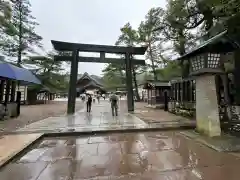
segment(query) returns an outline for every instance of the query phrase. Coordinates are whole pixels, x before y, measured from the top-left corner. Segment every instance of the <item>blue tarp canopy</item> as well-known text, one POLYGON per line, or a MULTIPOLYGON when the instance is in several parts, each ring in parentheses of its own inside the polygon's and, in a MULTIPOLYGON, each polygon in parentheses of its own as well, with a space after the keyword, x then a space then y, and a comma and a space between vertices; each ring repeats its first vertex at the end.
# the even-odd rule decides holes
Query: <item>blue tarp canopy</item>
POLYGON ((20 81, 29 82, 27 83, 41 84, 40 80, 30 71, 26 69, 18 67, 8 63, 0 63, 0 77, 3 77, 20 81))

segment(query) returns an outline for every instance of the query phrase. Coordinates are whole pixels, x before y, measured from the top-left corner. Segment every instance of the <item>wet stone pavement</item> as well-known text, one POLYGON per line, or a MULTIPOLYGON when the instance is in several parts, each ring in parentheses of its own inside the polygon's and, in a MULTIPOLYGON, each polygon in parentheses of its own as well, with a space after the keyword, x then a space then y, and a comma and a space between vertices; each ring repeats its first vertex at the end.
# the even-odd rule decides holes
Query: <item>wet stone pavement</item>
POLYGON ((100 136, 95 135, 91 136, 51 138, 44 139, 22 156, 16 159, 6 166, 0 172, 0 180, 10 180, 14 179, 21 180, 81 180, 85 179, 104 180, 159 180, 163 179, 180 180, 226 180, 239 180, 240 174, 239 170, 240 162, 240 158, 226 153, 218 152, 200 145, 191 140, 185 138, 177 132, 147 132, 143 133, 125 133, 100 136))
MULTIPOLYGON (((109 101, 101 101, 100 105, 97 103, 93 104, 92 111, 90 114, 86 112, 85 108, 77 112, 73 115, 68 116, 52 117, 33 123, 22 128, 17 130, 17 132, 23 132, 28 133, 33 132, 44 133, 42 132, 53 133, 76 132, 87 132, 100 131, 117 130, 140 129, 144 129, 165 128, 178 127, 181 123, 173 123, 155 124, 157 123, 150 124, 145 122, 139 118, 131 114, 127 113, 127 101, 120 101, 120 106, 119 115, 114 117, 112 115, 109 101)), ((194 124, 190 124, 184 123, 185 126, 194 127, 194 124)))
POLYGON ((73 115, 56 117, 51 117, 29 125, 16 131, 19 132, 45 132, 52 133, 57 132, 61 133, 74 131, 77 132, 84 132, 102 130, 102 131, 115 129, 134 128, 146 127, 147 125, 145 122, 138 118, 127 113, 124 106, 126 106, 125 101, 121 102, 121 106, 120 111, 118 116, 113 117, 111 113, 110 103, 108 101, 104 101, 99 104, 95 103, 92 108, 92 112, 87 114, 85 108, 77 112, 73 115))
MULTIPOLYGON (((110 105, 108 101, 103 101, 99 104, 94 104, 92 114, 85 113, 85 108, 71 116, 67 116, 51 117, 31 124, 17 131, 20 135, 39 132, 44 133, 60 133, 61 137, 52 137, 45 138, 27 150, 25 154, 14 158, 10 163, 0 169, 0 180, 10 180, 14 179, 21 180, 94 180, 157 180, 165 179, 178 180, 199 180, 203 179, 210 180, 239 180, 239 175, 240 157, 228 153, 218 152, 199 144, 183 135, 182 130, 164 132, 157 129, 153 132, 143 132, 144 129, 156 128, 170 126, 179 126, 179 123, 171 123, 170 120, 163 122, 164 126, 160 123, 147 123, 133 115, 126 113, 126 101, 121 101, 119 113, 119 117, 112 117, 110 109, 110 105), (74 132, 79 132, 90 131, 91 135, 72 136, 66 136, 65 132, 74 132), (134 133, 130 131, 115 131, 111 133, 97 133, 98 130, 106 131, 116 129, 123 130, 137 129, 140 131, 134 133)), ((0 147, 7 147, 3 145, 0 147)))

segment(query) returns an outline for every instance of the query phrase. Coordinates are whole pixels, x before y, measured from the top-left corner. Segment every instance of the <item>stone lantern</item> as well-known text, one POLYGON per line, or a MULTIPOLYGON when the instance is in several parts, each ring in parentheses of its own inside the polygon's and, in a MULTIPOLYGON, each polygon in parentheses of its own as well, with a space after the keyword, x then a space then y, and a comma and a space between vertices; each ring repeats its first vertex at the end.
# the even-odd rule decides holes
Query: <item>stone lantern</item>
POLYGON ((210 73, 210 74, 223 73, 222 69, 219 68, 220 64, 220 59, 221 55, 218 53, 203 53, 205 54, 201 54, 194 57, 190 58, 190 75, 197 76, 205 74, 210 73))
POLYGON ((196 90, 196 112, 197 130, 200 132, 209 136, 221 136, 221 130, 219 114, 218 100, 216 86, 216 74, 220 74, 224 72, 221 70, 220 65, 221 54, 217 53, 203 52, 202 54, 198 54, 194 56, 189 57, 190 66, 189 67, 189 76, 195 76, 196 90))

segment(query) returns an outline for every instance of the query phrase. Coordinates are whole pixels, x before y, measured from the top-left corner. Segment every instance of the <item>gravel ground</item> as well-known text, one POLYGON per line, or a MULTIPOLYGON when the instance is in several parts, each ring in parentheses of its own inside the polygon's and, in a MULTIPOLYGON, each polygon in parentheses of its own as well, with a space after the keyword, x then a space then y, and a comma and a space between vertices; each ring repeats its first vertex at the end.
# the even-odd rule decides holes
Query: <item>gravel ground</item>
MULTIPOLYGON (((51 102, 47 104, 37 105, 25 105, 21 106, 21 113, 19 117, 15 118, 8 119, 3 121, 0 121, 0 132, 7 132, 16 130, 16 129, 24 127, 24 126, 43 119, 53 116, 57 116, 65 114, 67 109, 67 102, 65 101, 51 101, 51 102)), ((76 111, 82 109, 84 104, 82 102, 78 101, 76 103, 76 111)))

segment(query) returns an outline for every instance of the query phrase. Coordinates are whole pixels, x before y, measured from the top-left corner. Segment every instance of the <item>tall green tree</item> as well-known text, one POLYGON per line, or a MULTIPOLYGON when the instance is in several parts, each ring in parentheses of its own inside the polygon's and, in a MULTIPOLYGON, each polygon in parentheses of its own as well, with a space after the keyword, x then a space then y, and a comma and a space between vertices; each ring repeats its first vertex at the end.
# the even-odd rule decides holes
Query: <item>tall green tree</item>
MULTIPOLYGON (((116 45, 121 45, 130 46, 136 46, 139 42, 139 35, 137 31, 133 29, 129 22, 128 24, 127 22, 121 29, 120 28, 121 34, 118 39, 116 43, 116 45)), ((137 100, 140 100, 140 97, 138 91, 137 74, 142 73, 145 71, 145 67, 144 69, 143 66, 135 65, 133 65, 132 71, 133 75, 133 79, 135 90, 137 100)), ((133 57, 134 56, 130 57, 133 58, 133 57)))
POLYGON ((161 78, 161 80, 168 80, 168 81, 176 77, 180 77, 182 74, 182 70, 177 61, 169 61, 165 67, 160 69, 158 69, 156 70, 159 75, 161 78))
MULTIPOLYGON (((217 33, 219 33, 218 29, 221 31, 220 27, 214 28, 216 24, 220 24, 224 22, 224 21, 232 16, 236 15, 239 12, 240 8, 240 2, 237 0, 199 0, 169 0, 167 5, 174 4, 180 6, 181 10, 185 13, 185 17, 184 22, 177 19, 174 20, 174 23, 178 25, 182 25, 187 29, 192 29, 199 28, 201 33, 200 35, 206 34, 205 38, 210 38, 212 35, 212 29, 214 32, 213 36, 217 33)), ((177 17, 179 17, 179 14, 176 14, 177 17)))
POLYGON ((30 64, 35 66, 38 67, 38 72, 41 73, 55 72, 56 73, 61 72, 59 71, 63 70, 62 66, 62 62, 60 61, 55 61, 54 58, 55 52, 51 51, 46 54, 47 55, 41 56, 29 56, 28 58, 24 59, 23 58, 23 63, 26 64, 30 64))
POLYGON ((110 85, 110 84, 114 82, 114 85, 122 86, 126 84, 125 79, 126 79, 125 72, 125 64, 121 64, 111 63, 109 64, 104 68, 102 72, 104 73, 105 81, 106 82, 110 85), (109 80, 109 81, 106 80, 110 79, 109 80))
POLYGON ((13 34, 4 40, 6 41, 2 44, 1 48, 8 56, 17 57, 17 64, 21 64, 22 60, 22 55, 26 55, 29 52, 34 52, 34 48, 37 47, 41 47, 41 43, 42 37, 38 35, 35 31, 35 28, 38 24, 35 19, 31 14, 31 5, 29 1, 30 0, 11 0, 12 6, 12 17, 11 22, 14 27, 16 30, 14 34, 13 34))
POLYGON ((11 4, 9 2, 5 1, 0 1, 0 48, 6 45, 6 39, 10 36, 11 36, 16 33, 16 30, 11 21, 12 19, 12 11, 11 4))
POLYGON ((155 80, 159 79, 157 77, 156 68, 157 68, 159 64, 163 63, 164 59, 161 59, 161 56, 158 55, 164 50, 159 48, 161 46, 157 45, 163 43, 163 39, 160 35, 160 31, 155 31, 155 29, 161 25, 165 13, 163 9, 161 8, 151 8, 145 17, 145 20, 141 22, 139 27, 138 29, 139 37, 139 41, 143 44, 148 46, 147 54, 146 55, 147 59, 149 59, 151 63, 149 65, 152 70, 153 75, 155 80))
POLYGON ((62 79, 62 75, 60 74, 63 69, 62 66, 62 62, 56 61, 55 62, 53 57, 55 54, 54 52, 50 52, 43 56, 31 56, 25 59, 24 58, 22 63, 26 65, 31 65, 35 67, 36 68, 35 73, 39 76, 41 80, 43 85, 46 85, 51 84, 57 86, 59 81, 58 78, 62 79))
POLYGON ((1 29, 5 29, 9 24, 9 22, 11 19, 12 15, 12 11, 10 3, 5 1, 0 1, 0 27, 1 29))
POLYGON ((126 85, 122 83, 122 78, 118 73, 111 71, 108 72, 105 72, 103 75, 102 80, 103 78, 104 87, 105 85, 106 89, 116 89, 118 87, 123 87, 126 85))
POLYGON ((173 45, 174 50, 180 55, 181 55, 185 54, 188 49, 193 47, 196 45, 195 42, 196 38, 195 34, 192 34, 190 30, 186 27, 191 25, 189 25, 188 16, 189 16, 188 12, 185 8, 185 1, 183 0, 179 0, 173 1, 175 0, 169 0, 168 3, 166 12, 165 16, 165 20, 160 29, 163 34, 164 34, 165 38, 171 41, 173 45))

